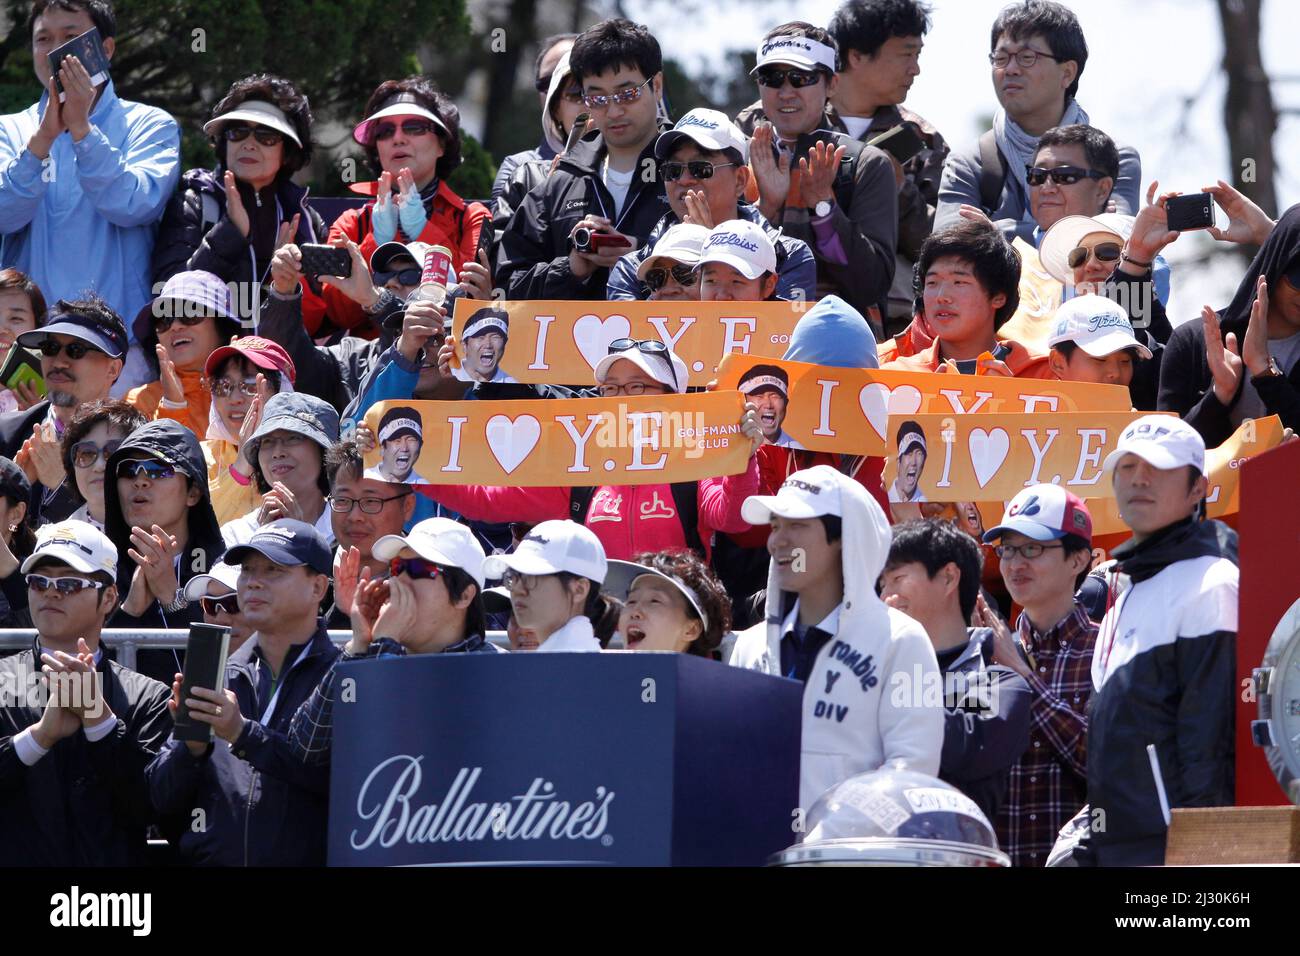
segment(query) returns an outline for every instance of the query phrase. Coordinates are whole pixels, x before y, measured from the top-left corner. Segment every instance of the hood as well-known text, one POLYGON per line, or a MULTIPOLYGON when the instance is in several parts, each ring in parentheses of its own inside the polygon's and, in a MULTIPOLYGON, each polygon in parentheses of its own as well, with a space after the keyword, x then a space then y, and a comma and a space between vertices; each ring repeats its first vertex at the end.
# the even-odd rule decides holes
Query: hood
POLYGON ((875 339, 867 321, 859 311, 837 296, 829 295, 820 300, 800 318, 792 332, 789 346, 783 357, 785 361, 794 361, 831 367, 879 369, 879 361, 875 339))
POLYGON ((557 63, 552 73, 546 99, 541 112, 541 123, 546 144, 556 156, 563 151, 566 137, 552 117, 550 109, 571 75, 570 55, 567 51, 557 63))
POLYGON ((1159 531, 1139 543, 1131 539, 1114 548, 1111 556, 1118 561, 1118 569, 1137 583, 1152 577, 1172 563, 1208 556, 1225 558, 1238 565, 1238 535, 1232 528, 1216 520, 1201 521, 1190 517, 1159 531))
MULTIPOLYGON (((828 465, 817 465, 791 476, 814 474, 818 483, 834 481, 839 490, 842 509, 842 567, 844 571, 844 595, 839 627, 840 633, 852 633, 858 630, 854 625, 870 614, 886 615, 888 609, 877 594, 875 585, 885 566, 892 540, 890 525, 880 505, 859 482, 828 465)), ((779 647, 780 628, 795 599, 794 593, 779 591, 774 564, 769 561, 766 613, 769 647, 779 647), (778 594, 780 599, 774 602, 770 596, 778 594)))
MULTIPOLYGON (((569 166, 571 173, 590 176, 596 175, 601 161, 606 153, 602 132, 598 130, 576 143, 571 151, 560 158, 556 168, 569 166)), ((641 152, 637 168, 644 168, 644 159, 654 158, 655 135, 641 152)), ((658 133, 671 128, 671 124, 661 119, 658 123, 658 133)), ((637 188, 638 179, 634 179, 633 189, 637 188)))
MULTIPOLYGON (((144 456, 162 459, 187 476, 202 494, 199 503, 189 510, 189 549, 216 543, 217 552, 221 550, 220 528, 209 498, 207 468, 199 441, 192 431, 176 421, 163 419, 150 422, 133 432, 110 457, 107 463, 107 475, 114 475, 121 460, 144 456)), ((132 571, 135 565, 126 553, 130 540, 130 530, 123 517, 115 480, 105 480, 105 533, 119 548, 119 579, 123 568, 132 571)), ((204 568, 217 561, 218 553, 205 554, 204 568)), ((183 559, 182 574, 192 562, 183 559)))
POLYGON ((1229 305, 1220 312, 1221 328, 1224 335, 1229 331, 1236 331, 1240 340, 1249 321, 1250 308, 1255 298, 1255 286, 1260 275, 1265 276, 1269 289, 1273 289, 1294 259, 1300 256, 1300 203, 1285 211, 1257 253, 1229 305))

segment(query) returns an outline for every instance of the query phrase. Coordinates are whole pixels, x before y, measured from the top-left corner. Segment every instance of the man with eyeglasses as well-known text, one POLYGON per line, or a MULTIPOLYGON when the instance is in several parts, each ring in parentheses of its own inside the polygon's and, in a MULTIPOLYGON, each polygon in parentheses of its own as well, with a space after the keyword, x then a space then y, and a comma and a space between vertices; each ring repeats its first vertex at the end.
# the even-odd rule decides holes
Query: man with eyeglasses
POLYGON ((615 17, 595 25, 578 37, 569 55, 573 73, 583 84, 585 107, 600 121, 600 134, 579 141, 558 163, 545 182, 530 192, 511 217, 503 233, 494 275, 509 299, 604 299, 610 270, 629 249, 642 247, 667 207, 662 180, 656 173, 652 148, 659 129, 659 102, 663 88, 662 55, 658 43, 645 27, 615 17), (585 246, 575 240, 590 239, 585 246))
POLYGON ((838 82, 839 52, 828 31, 797 20, 772 29, 760 42, 753 74, 758 84, 765 121, 755 126, 750 154, 760 212, 784 232, 805 241, 816 253, 818 282, 813 297, 837 294, 881 327, 888 292, 893 278, 898 231, 898 184, 894 164, 886 153, 825 127, 825 105, 838 82))
POLYGON ((59 300, 50 311, 45 325, 20 335, 16 343, 41 353, 41 370, 49 396, 26 410, 0 414, 0 453, 22 465, 33 483, 32 510, 55 521, 68 516, 79 504, 74 488, 66 487, 59 448, 60 439, 82 405, 106 399, 121 373, 129 342, 123 321, 103 300, 93 297, 71 301, 59 300))
POLYGON ((1060 829, 1086 803, 1088 706, 1093 691, 1091 667, 1098 628, 1076 595, 1092 564, 1092 519, 1084 501, 1057 485, 1043 483, 1023 490, 1007 505, 1000 523, 983 535, 1000 561, 1000 572, 1012 601, 1023 609, 1012 630, 981 597, 974 620, 981 626, 993 628, 994 661, 1019 673, 1031 691, 1029 746, 1011 768, 1007 795, 995 820, 1000 845, 1017 866, 1044 866, 1060 829))
MULTIPOLYGON (((181 857, 188 863, 219 866, 320 866, 325 864, 329 771, 297 760, 287 736, 293 715, 325 676, 338 655, 318 611, 328 589, 331 563, 329 546, 314 528, 298 520, 282 519, 265 525, 246 543, 230 550, 228 560, 239 567, 238 596, 241 613, 255 634, 227 659, 225 690, 197 687, 184 702, 193 720, 212 727, 212 741, 181 741, 172 736, 146 771, 153 805, 174 825, 164 831, 178 842, 181 857), (192 826, 195 810, 202 810, 206 826, 192 826)), ((180 704, 181 674, 174 674, 170 707, 174 713, 180 704)))
MULTIPOLYGON (((1010 240, 1015 234, 1030 241, 1036 224, 1031 212, 1027 169, 1031 167, 1038 140, 1051 128, 1091 122, 1075 98, 1088 55, 1087 44, 1076 15, 1064 5, 1046 0, 1023 0, 1002 10, 992 27, 989 56, 994 87, 1000 106, 993 119, 993 128, 964 150, 951 152, 945 165, 934 226, 937 231, 953 224, 964 205, 978 208, 998 224, 1010 240)), ((1139 153, 1130 147, 1119 147, 1119 170, 1113 184, 1114 211, 1132 216, 1138 211, 1141 171, 1139 153)))
MULTIPOLYGON (((636 267, 636 276, 649 292, 646 301, 690 301, 699 299, 699 262, 703 245, 709 234, 709 229, 696 223, 677 223, 666 230, 654 244, 649 253, 636 267)), ((622 259, 611 276, 610 299, 625 299, 633 297, 624 290, 615 291, 614 287, 624 266, 622 259)))
POLYGON ((611 273, 606 293, 609 299, 646 299, 651 288, 638 274, 641 267, 665 233, 678 224, 693 224, 712 229, 742 222, 761 230, 775 250, 776 294, 782 298, 805 301, 816 297, 816 265, 812 250, 801 239, 786 235, 766 220, 756 206, 745 199, 752 177, 749 160, 749 139, 721 112, 697 107, 686 114, 672 128, 660 134, 654 146, 659 173, 664 182, 670 210, 656 224, 644 246, 622 257, 611 273))
MULTIPOLYGON (((79 298, 85 289, 94 289, 118 315, 133 316, 151 299, 150 266, 156 224, 173 193, 180 175, 180 134, 175 120, 159 108, 118 98, 112 78, 95 87, 84 65, 74 56, 62 61, 59 76, 67 97, 61 103, 49 65, 49 54, 56 48, 93 28, 99 29, 104 54, 111 62, 115 52, 117 22, 111 3, 100 0, 36 0, 28 22, 33 66, 43 92, 38 102, 23 111, 0 118, 0 267, 16 267, 38 284, 48 300, 79 298)), ((117 395, 151 378, 139 348, 133 345, 117 395)))
POLYGON ((31 648, 0 660, 0 686, 19 689, 17 697, 0 701, 0 866, 129 866, 146 864, 146 827, 158 820, 149 799, 144 769, 168 738, 172 726, 165 685, 119 665, 101 645, 102 628, 117 604, 117 548, 104 534, 85 522, 65 521, 40 528, 35 549, 22 565, 36 638, 31 648))

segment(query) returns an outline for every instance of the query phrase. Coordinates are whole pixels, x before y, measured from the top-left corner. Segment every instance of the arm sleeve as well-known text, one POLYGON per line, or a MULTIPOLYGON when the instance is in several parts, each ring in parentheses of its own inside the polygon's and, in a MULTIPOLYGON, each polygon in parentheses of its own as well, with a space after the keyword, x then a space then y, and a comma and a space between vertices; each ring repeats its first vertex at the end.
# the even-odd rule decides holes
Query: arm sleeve
POLYGON ((166 705, 170 695, 170 689, 160 683, 152 682, 157 686, 136 704, 129 716, 130 727, 119 713, 115 728, 101 740, 86 744, 91 762, 102 777, 110 782, 112 802, 116 813, 122 818, 146 824, 154 821, 146 769, 164 746, 172 731, 172 720, 166 705))
POLYGON ((248 762, 255 768, 285 782, 320 795, 327 795, 329 787, 329 769, 327 765, 305 763, 297 754, 286 735, 271 729, 256 721, 247 720, 244 730, 231 746, 231 750, 234 755, 248 762))
POLYGON ((945 725, 940 772, 962 779, 979 779, 1007 770, 1024 752, 1029 743, 1030 706, 1031 694, 1025 681, 1010 668, 990 667, 984 673, 991 682, 986 693, 981 687, 977 699, 971 699, 945 712, 945 725))
POLYGON ((411 399, 419 379, 419 367, 408 361, 393 344, 384 352, 364 377, 358 390, 358 397, 350 404, 343 418, 343 429, 355 429, 372 405, 379 401, 411 399))
MULTIPOLYGON (((895 639, 891 665, 879 701, 879 726, 885 765, 894 760, 902 760, 905 768, 934 776, 939 772, 944 734, 944 709, 937 703, 923 702, 910 692, 900 695, 907 698, 902 703, 893 700, 898 680, 909 682, 919 673, 922 686, 942 680, 933 648, 924 630, 918 626, 908 628, 895 639)), ((890 625, 898 627, 891 614, 890 625)))
POLYGON ((1176 722, 1176 743, 1181 776, 1168 793, 1173 806, 1211 806, 1232 805, 1234 796, 1234 725, 1236 694, 1236 640, 1238 605, 1238 585, 1234 567, 1230 573, 1222 563, 1211 568, 1205 581, 1199 583, 1200 596, 1185 607, 1182 616, 1187 626, 1201 632, 1196 638, 1179 635, 1174 646, 1179 692, 1176 722))
POLYGON ((811 246, 793 235, 785 235, 779 241, 786 251, 785 258, 779 269, 778 275, 777 294, 788 299, 808 302, 815 301, 817 297, 817 278, 818 262, 811 246))
POLYGON ((212 745, 203 755, 193 756, 184 742, 173 738, 163 747, 146 768, 145 773, 153 807, 162 816, 174 816, 184 814, 193 808, 200 782, 203 767, 209 758, 212 745))
POLYGON ((0 233, 15 233, 27 227, 35 215, 45 194, 47 183, 43 175, 44 163, 27 149, 27 137, 22 136, 22 129, 12 122, 0 123, 0 233))
POLYGON ((1203 333, 1197 322, 1193 321, 1176 328, 1165 349, 1161 365, 1159 391, 1157 404, 1160 411, 1173 411, 1194 427, 1202 436, 1208 448, 1217 447, 1230 437, 1233 430, 1230 417, 1230 408, 1219 401, 1201 366, 1205 349, 1203 333))
POLYGON ((981 207, 979 187, 980 164, 974 157, 964 152, 953 151, 947 156, 940 182, 933 227, 936 232, 960 221, 959 207, 964 204, 981 207))
POLYGON ((545 520, 569 518, 570 490, 566 487, 529 487, 450 485, 414 485, 416 490, 438 503, 472 521, 513 522, 538 523, 545 520))
POLYGON ((114 225, 125 227, 145 225, 157 219, 175 189, 179 176, 179 130, 174 120, 159 111, 150 110, 149 115, 135 123, 125 150, 120 150, 112 145, 104 134, 94 124, 80 143, 73 143, 80 185, 98 212, 114 225))
POLYGON ((300 287, 292 296, 284 298, 269 290, 263 295, 257 333, 282 346, 294 362, 298 390, 309 392, 340 408, 347 404, 342 382, 342 371, 329 349, 317 347, 312 341, 304 324, 303 309, 306 301, 300 287))
POLYGON ((845 211, 836 203, 832 213, 832 225, 848 257, 848 265, 831 264, 824 260, 819 263, 821 269, 848 293, 849 301, 862 311, 886 298, 893 279, 896 261, 895 252, 898 240, 898 195, 892 163, 887 155, 877 149, 869 147, 863 150, 854 166, 854 183, 851 208, 845 211))
POLYGON ((1269 377, 1251 380, 1264 403, 1268 413, 1280 415, 1282 426, 1300 430, 1300 392, 1288 377, 1269 377))
POLYGON ((735 475, 702 479, 698 484, 697 501, 701 521, 709 527, 727 533, 740 533, 749 530, 750 526, 741 515, 741 508, 746 498, 759 493, 759 469, 757 455, 750 457, 745 471, 735 475))

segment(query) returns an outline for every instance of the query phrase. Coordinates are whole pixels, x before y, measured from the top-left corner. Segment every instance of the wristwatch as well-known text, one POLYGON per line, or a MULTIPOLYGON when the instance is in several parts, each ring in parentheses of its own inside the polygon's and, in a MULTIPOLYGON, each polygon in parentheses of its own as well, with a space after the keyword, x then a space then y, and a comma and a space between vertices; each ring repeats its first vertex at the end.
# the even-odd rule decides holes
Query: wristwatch
POLYGON ((821 200, 815 204, 813 211, 815 219, 823 219, 829 216, 834 208, 834 203, 830 200, 821 200))
POLYGON ((1273 358, 1270 356, 1268 367, 1256 375, 1252 375, 1252 381, 1257 380, 1271 378, 1282 378, 1283 374, 1273 358))
POLYGON ((173 613, 188 608, 189 602, 185 595, 183 587, 178 587, 175 593, 173 600, 170 604, 162 606, 162 610, 166 613, 173 613))

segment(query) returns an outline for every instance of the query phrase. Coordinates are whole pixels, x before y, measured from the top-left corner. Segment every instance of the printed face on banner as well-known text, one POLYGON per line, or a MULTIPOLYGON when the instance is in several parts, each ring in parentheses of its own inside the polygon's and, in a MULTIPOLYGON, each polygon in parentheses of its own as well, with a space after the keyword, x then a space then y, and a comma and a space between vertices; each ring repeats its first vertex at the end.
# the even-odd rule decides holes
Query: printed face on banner
POLYGON ((774 358, 785 353, 792 330, 802 314, 789 302, 610 301, 508 301, 497 303, 458 299, 452 326, 459 364, 452 372, 460 380, 574 385, 593 382, 594 368, 609 353, 610 343, 622 338, 662 341, 686 363, 690 386, 704 386, 716 377, 721 357, 729 353, 774 358))
POLYGON ((539 401, 385 402, 375 404, 366 414, 365 425, 376 437, 375 447, 365 455, 366 476, 388 481, 433 485, 509 485, 524 487, 657 484, 739 473, 749 462, 750 442, 740 429, 744 401, 738 392, 728 391, 679 395, 539 401))
POLYGON ((1095 411, 1128 411, 1132 403, 1126 388, 1088 383, 828 367, 772 359, 757 367, 740 356, 724 356, 717 377, 718 389, 739 388, 764 412, 759 400, 763 391, 779 392, 779 399, 768 399, 768 420, 763 422, 765 433, 776 420, 778 403, 781 433, 769 441, 812 450, 885 456, 897 438, 890 433, 891 421, 918 414, 1017 413, 1095 411))
POLYGON ((740 376, 738 388, 748 401, 756 406, 760 426, 766 443, 797 449, 804 447, 786 433, 783 427, 789 405, 789 380, 786 371, 777 364, 759 364, 752 366, 740 376))

